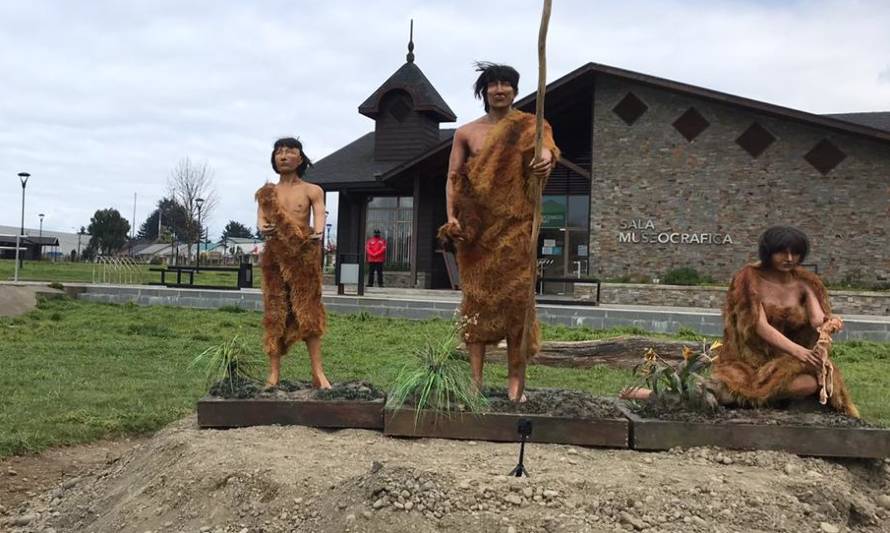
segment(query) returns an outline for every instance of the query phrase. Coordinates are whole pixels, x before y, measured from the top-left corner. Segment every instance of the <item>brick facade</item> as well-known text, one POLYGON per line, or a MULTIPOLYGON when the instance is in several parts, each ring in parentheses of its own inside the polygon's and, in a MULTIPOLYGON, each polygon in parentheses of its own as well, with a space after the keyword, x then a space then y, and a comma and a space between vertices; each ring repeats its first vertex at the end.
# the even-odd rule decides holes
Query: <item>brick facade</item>
POLYGON ((815 264, 825 280, 871 282, 890 279, 890 149, 890 145, 858 135, 765 114, 745 108, 606 75, 598 75, 593 92, 593 151, 590 234, 591 274, 605 278, 632 275, 648 278, 659 277, 672 268, 691 267, 725 284, 734 272, 755 257, 758 236, 771 224, 791 224, 803 229, 811 239, 811 253, 805 263, 815 264), (846 153, 846 158, 824 176, 803 157, 824 138, 846 153), (755 121, 777 139, 755 159, 735 142, 755 121), (692 106, 710 123, 692 142, 688 141, 672 124, 692 106), (630 91, 649 108, 630 126, 611 111, 630 91), (618 242, 622 231, 630 240, 673 239, 678 243, 618 242), (728 234, 732 244, 698 244, 702 233, 710 234, 704 240, 724 240, 728 234), (620 229, 634 222, 643 229, 620 229))

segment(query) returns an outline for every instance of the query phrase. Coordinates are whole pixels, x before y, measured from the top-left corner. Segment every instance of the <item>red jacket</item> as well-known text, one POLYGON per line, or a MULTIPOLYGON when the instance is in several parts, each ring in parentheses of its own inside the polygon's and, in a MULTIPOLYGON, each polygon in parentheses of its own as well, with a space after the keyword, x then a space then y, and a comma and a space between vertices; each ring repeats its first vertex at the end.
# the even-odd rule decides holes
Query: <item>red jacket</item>
POLYGON ((384 263, 386 250, 386 241, 376 236, 369 239, 366 243, 366 251, 367 261, 370 263, 384 263))

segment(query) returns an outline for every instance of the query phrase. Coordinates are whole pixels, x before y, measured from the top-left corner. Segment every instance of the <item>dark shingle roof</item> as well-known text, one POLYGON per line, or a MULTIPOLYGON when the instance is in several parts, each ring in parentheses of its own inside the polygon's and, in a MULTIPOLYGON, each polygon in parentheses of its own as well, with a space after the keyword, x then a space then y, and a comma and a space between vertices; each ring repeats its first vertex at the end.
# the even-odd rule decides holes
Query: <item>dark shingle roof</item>
POLYGON ((412 98, 415 110, 434 114, 442 122, 452 122, 456 121, 456 116, 441 96, 436 90, 417 65, 412 62, 407 62, 401 67, 388 79, 369 97, 358 108, 360 113, 373 119, 377 118, 381 98, 391 90, 405 90, 412 98))
POLYGON ((824 115, 829 117, 869 127, 886 131, 890 131, 890 111, 884 112, 868 112, 852 113, 830 114, 824 115))
MULTIPOLYGON (((370 132, 318 161, 307 173, 306 177, 308 181, 324 186, 334 186, 353 183, 374 182, 391 170, 403 164, 403 161, 378 161, 374 159, 375 137, 374 132, 370 132)), ((440 140, 450 139, 454 133, 455 129, 441 129, 439 133, 440 140)))

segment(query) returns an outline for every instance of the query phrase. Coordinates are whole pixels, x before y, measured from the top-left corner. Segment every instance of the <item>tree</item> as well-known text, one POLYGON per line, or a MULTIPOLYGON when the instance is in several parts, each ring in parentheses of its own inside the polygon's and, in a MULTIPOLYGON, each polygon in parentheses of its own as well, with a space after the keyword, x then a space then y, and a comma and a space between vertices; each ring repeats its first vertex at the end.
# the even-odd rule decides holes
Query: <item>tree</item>
POLYGON ((158 203, 158 207, 153 211, 141 226, 137 234, 138 239, 154 241, 169 242, 171 234, 175 234, 179 238, 191 242, 197 235, 189 233, 189 228, 198 228, 197 220, 193 220, 191 225, 187 224, 187 214, 185 209, 171 198, 162 198, 158 203), (158 234, 159 222, 161 227, 160 238, 158 234))
POLYGON ((88 250, 97 251, 104 255, 112 254, 123 247, 127 243, 130 224, 114 207, 109 209, 97 210, 91 219, 90 224, 87 230, 91 236, 88 250))
POLYGON ((186 214, 184 235, 176 235, 188 242, 188 252, 190 257, 192 243, 197 241, 203 233, 201 226, 206 221, 217 205, 217 198, 213 183, 213 172, 206 163, 195 164, 187 157, 178 162, 168 179, 168 195, 184 208, 186 214), (201 220, 198 220, 198 198, 203 199, 203 204, 201 208, 201 220))
POLYGON ((253 238, 254 236, 250 228, 234 220, 230 220, 226 226, 221 236, 221 240, 225 240, 233 237, 240 238, 253 238))

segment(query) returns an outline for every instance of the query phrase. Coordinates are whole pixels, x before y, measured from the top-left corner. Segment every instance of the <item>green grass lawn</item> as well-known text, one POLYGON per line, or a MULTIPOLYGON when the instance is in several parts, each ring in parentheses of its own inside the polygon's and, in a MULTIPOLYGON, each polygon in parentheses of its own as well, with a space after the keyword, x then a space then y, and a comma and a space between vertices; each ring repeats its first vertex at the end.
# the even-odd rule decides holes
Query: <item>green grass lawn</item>
MULTIPOLYGON (((86 442, 105 437, 154 431, 194 410, 195 402, 203 393, 202 376, 188 368, 192 359, 203 350, 239 334, 260 353, 261 315, 256 312, 106 305, 68 300, 43 301, 35 311, 17 318, 0 318, 0 457, 43 450, 51 446, 86 442)), ((366 379, 385 389, 390 386, 404 361, 426 338, 444 336, 451 325, 444 320, 410 321, 372 317, 365 315, 331 316, 324 346, 326 372, 333 381, 366 379)), ((865 418, 890 426, 890 406, 883 400, 890 396, 890 386, 884 376, 890 375, 890 344, 858 342, 838 344, 836 355, 865 418)), ((581 389, 597 394, 612 395, 631 382, 630 372, 603 367, 572 369, 529 366, 529 386, 581 389)), ((544 338, 581 340, 637 332, 633 330, 595 331, 579 328, 544 327, 544 338)), ((309 370, 305 347, 300 345, 285 359, 283 372, 286 379, 308 379, 309 370)), ((506 370, 502 364, 487 364, 486 381, 492 384, 505 384, 506 370)))
MULTIPOLYGON (((123 276, 111 269, 104 270, 103 265, 85 262, 52 261, 45 260, 41 261, 25 261, 18 278, 23 281, 35 281, 83 283, 103 283, 103 273, 105 282, 117 284, 126 283, 139 283, 160 282, 160 272, 151 272, 149 268, 161 268, 161 265, 140 264, 135 267, 135 271, 123 276)), ((236 287, 237 272, 200 272, 195 275, 195 284, 202 285, 228 286, 236 287)), ((0 280, 12 280, 14 275, 15 260, 0 260, 0 280)), ((261 279, 261 269, 254 267, 254 287, 260 287, 261 279)), ((168 275, 166 281, 170 283, 175 282, 175 275, 168 275)), ((187 281, 188 277, 183 275, 183 281, 187 281)))

